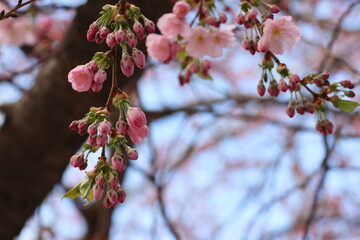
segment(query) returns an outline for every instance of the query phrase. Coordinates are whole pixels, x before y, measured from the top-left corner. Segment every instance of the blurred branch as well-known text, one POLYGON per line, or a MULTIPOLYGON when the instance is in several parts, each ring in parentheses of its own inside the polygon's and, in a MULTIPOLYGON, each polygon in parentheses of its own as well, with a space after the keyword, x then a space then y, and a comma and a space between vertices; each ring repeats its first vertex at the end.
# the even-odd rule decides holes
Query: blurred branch
POLYGON ((22 0, 19 0, 17 5, 10 10, 9 12, 5 13, 5 11, 3 10, 0 15, 0 21, 11 17, 12 18, 18 17, 19 16, 14 13, 19 9, 36 1, 37 0, 30 0, 23 3, 22 4, 22 0))

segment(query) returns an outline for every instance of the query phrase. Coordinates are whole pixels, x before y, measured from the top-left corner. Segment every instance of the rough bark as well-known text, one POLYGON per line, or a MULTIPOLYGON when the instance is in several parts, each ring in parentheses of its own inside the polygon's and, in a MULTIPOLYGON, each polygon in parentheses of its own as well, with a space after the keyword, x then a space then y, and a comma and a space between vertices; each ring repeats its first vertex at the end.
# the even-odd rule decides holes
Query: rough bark
MULTIPOLYGON (((85 35, 88 26, 97 16, 104 2, 99 0, 91 0, 84 5, 78 8, 77 15, 64 41, 55 55, 47 61, 37 78, 34 87, 23 95, 21 100, 8 109, 6 121, 0 132, 0 211, 1 215, 0 222, 0 238, 5 240, 11 239, 19 233, 26 220, 33 214, 35 209, 42 201, 55 184, 59 182, 70 157, 78 148, 84 139, 67 128, 72 120, 81 118, 88 110, 90 106, 101 106, 105 104, 107 88, 103 90, 101 94, 87 93, 80 94, 73 91, 67 80, 67 73, 78 64, 83 64, 89 61, 94 53, 98 50, 94 45, 86 42, 85 35)), ((162 13, 169 9, 169 1, 164 0, 142 1, 131 1, 140 6, 150 19, 156 19, 162 13)), ((125 81, 120 81, 120 85, 124 85, 125 81)), ((135 78, 139 77, 138 73, 135 78)))

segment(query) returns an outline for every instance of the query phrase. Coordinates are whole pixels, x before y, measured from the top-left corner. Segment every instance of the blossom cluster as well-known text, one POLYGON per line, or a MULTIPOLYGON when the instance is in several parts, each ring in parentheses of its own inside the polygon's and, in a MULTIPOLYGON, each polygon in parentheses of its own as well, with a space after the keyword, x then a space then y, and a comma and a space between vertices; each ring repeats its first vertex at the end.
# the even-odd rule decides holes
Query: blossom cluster
POLYGON ((181 72, 179 75, 179 80, 181 85, 189 82, 192 75, 195 74, 203 78, 210 78, 208 71, 211 67, 211 63, 207 60, 201 59, 204 57, 221 57, 224 48, 228 48, 234 45, 236 40, 231 26, 220 28, 220 24, 227 23, 227 16, 223 13, 218 13, 218 19, 211 14, 214 10, 214 6, 209 6, 200 9, 203 16, 199 21, 198 25, 194 27, 186 21, 186 17, 191 10, 196 8, 185 1, 178 1, 174 6, 171 13, 164 14, 158 21, 157 24, 161 34, 150 34, 146 41, 147 50, 150 57, 165 63, 175 59, 180 60, 181 72))
POLYGON ((87 173, 87 178, 67 193, 63 197, 74 198, 82 196, 90 202, 92 199, 99 200, 103 197, 103 205, 107 208, 117 205, 125 200, 126 194, 119 181, 119 173, 123 172, 126 168, 128 160, 138 160, 138 152, 130 145, 142 142, 149 134, 146 117, 141 109, 130 105, 131 101, 127 94, 117 87, 117 69, 119 65, 124 75, 129 78, 133 73, 135 64, 138 68, 145 68, 145 55, 136 48, 138 40, 144 39, 147 34, 155 31, 155 25, 141 14, 140 9, 122 0, 117 5, 105 5, 100 17, 90 25, 87 34, 87 40, 100 44, 105 41, 110 50, 96 53, 91 61, 84 65, 79 65, 70 71, 68 75, 68 80, 75 91, 84 92, 91 88, 94 92, 100 92, 107 77, 106 69, 112 67, 112 84, 107 103, 101 108, 91 108, 84 118, 72 122, 68 128, 78 131, 81 136, 88 134, 88 137, 81 150, 70 158, 70 165, 84 171, 88 166, 88 155, 102 149, 102 152, 95 167, 87 173), (109 161, 105 153, 106 146, 115 150, 109 161), (118 110, 117 121, 112 121, 114 117, 111 112, 111 104, 118 110), (121 48, 121 60, 117 61, 117 48, 121 48), (140 17, 144 22, 144 26, 139 22, 140 17), (130 29, 130 22, 134 23, 130 29))

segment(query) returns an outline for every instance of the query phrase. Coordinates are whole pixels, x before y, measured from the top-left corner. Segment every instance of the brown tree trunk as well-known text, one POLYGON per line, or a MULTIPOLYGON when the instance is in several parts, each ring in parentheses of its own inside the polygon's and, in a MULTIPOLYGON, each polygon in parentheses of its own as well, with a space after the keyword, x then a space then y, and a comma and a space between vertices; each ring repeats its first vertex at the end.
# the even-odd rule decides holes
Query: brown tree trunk
MULTIPOLYGON (((37 77, 34 87, 23 95, 21 100, 12 106, 7 113, 6 121, 0 133, 0 238, 5 240, 11 239, 19 233, 27 219, 33 214, 35 209, 42 201, 55 184, 59 182, 70 157, 78 148, 84 139, 67 128, 72 120, 82 118, 91 106, 104 106, 108 89, 104 89, 100 94, 74 92, 67 80, 67 73, 77 65, 87 63, 98 49, 93 43, 87 43, 85 34, 90 23, 96 19, 105 1, 91 0, 84 5, 78 8, 77 15, 63 43, 56 54, 46 62, 43 68, 37 77)), ((149 19, 156 19, 162 13, 169 10, 170 1, 164 0, 142 1, 138 0, 131 3, 138 4, 149 19)), ((119 81, 120 85, 124 85, 125 81, 119 81)), ((138 78, 139 74, 133 77, 138 78)))

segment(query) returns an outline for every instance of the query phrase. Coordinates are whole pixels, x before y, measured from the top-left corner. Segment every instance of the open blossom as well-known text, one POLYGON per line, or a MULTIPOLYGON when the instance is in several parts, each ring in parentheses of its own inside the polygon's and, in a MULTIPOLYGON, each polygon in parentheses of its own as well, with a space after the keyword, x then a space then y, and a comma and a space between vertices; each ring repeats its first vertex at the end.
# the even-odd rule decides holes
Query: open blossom
POLYGON ((223 54, 222 53, 223 48, 227 48, 233 46, 235 43, 236 39, 234 33, 229 29, 221 29, 223 30, 219 30, 212 33, 212 37, 214 37, 210 40, 214 42, 213 43, 212 51, 209 55, 212 57, 219 57, 223 54))
POLYGON ((94 77, 94 76, 93 72, 89 70, 89 68, 85 65, 78 65, 78 66, 71 70, 68 75, 68 81, 72 84, 72 88, 76 91, 80 92, 84 92, 89 90, 92 84, 94 77))
POLYGON ((258 47, 260 51, 264 52, 268 50, 272 51, 274 53, 279 54, 283 54, 285 50, 290 50, 300 39, 300 30, 292 21, 291 23, 292 17, 290 16, 285 16, 275 19, 268 19, 264 22, 264 26, 263 35, 258 43, 258 47))
POLYGON ((212 36, 208 29, 205 28, 201 26, 196 26, 198 27, 193 28, 186 39, 187 43, 185 49, 188 54, 193 57, 202 57, 206 55, 211 55, 213 50, 213 45, 212 36))
POLYGON ((164 14, 158 21, 157 25, 163 35, 164 35, 171 39, 175 39, 178 35, 184 36, 183 37, 187 36, 190 30, 190 27, 188 23, 183 19, 178 18, 174 13, 167 13, 169 14, 164 14))
POLYGON ((172 10, 172 12, 179 18, 184 18, 188 13, 191 9, 190 5, 184 1, 179 1, 178 3, 177 1, 172 10))
POLYGON ((129 136, 133 143, 140 143, 143 139, 147 137, 149 133, 149 130, 147 126, 146 125, 142 126, 144 127, 138 128, 129 127, 128 132, 127 132, 129 136))
POLYGON ((166 37, 162 35, 156 34, 149 34, 146 40, 146 44, 147 50, 148 53, 151 58, 156 59, 164 63, 168 62, 171 58, 171 45, 170 40, 166 37))
POLYGON ((145 123, 147 123, 145 114, 139 108, 133 107, 133 108, 129 109, 127 113, 127 120, 129 127, 127 132, 130 138, 134 143, 138 143, 142 141, 144 138, 148 136, 149 130, 145 123))

